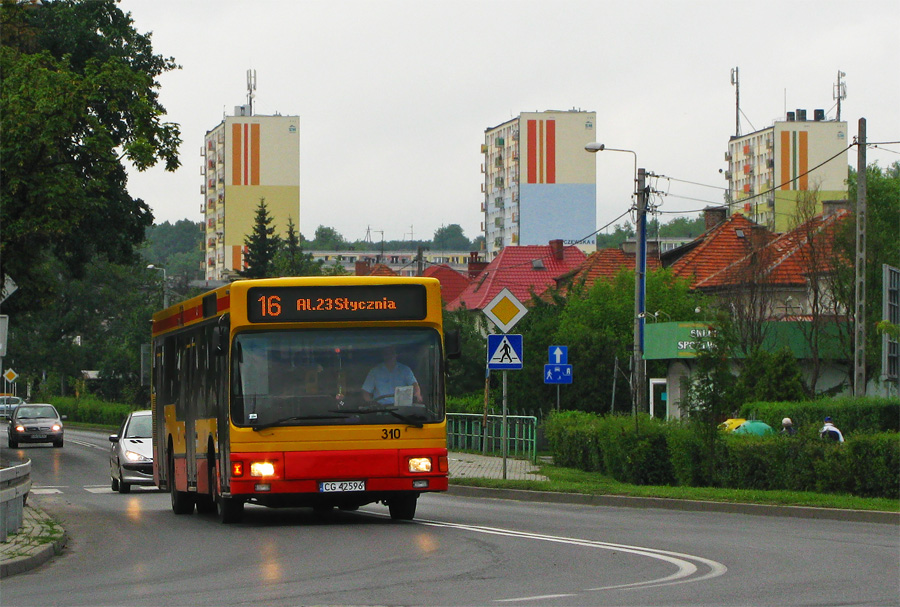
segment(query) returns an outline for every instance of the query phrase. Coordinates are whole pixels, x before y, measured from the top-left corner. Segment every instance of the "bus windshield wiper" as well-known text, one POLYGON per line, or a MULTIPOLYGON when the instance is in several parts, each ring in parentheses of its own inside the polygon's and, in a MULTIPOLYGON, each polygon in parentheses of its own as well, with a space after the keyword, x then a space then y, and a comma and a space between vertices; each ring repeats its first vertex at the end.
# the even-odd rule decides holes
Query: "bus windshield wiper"
POLYGON ((334 412, 341 414, 333 415, 311 415, 291 416, 280 419, 269 423, 251 426, 252 430, 258 431, 281 425, 286 422, 293 421, 319 420, 332 419, 343 419, 347 417, 343 412, 334 412))
POLYGON ((347 409, 331 410, 336 413, 358 414, 381 413, 387 413, 416 428, 422 428, 424 424, 420 421, 417 421, 410 416, 399 413, 396 407, 384 407, 380 408, 375 408, 367 409, 363 408, 348 410, 347 409))

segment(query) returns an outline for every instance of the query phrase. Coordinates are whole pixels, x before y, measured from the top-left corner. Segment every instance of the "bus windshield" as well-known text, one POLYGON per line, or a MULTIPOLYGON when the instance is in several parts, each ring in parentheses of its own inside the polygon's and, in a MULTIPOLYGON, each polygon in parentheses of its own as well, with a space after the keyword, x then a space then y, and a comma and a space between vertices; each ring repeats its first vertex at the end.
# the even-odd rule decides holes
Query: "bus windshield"
POLYGON ((284 330, 243 332, 235 336, 231 360, 231 417, 235 425, 257 429, 294 425, 370 424, 406 424, 415 426, 442 421, 444 416, 441 344, 438 331, 427 328, 355 328, 349 329, 284 330))

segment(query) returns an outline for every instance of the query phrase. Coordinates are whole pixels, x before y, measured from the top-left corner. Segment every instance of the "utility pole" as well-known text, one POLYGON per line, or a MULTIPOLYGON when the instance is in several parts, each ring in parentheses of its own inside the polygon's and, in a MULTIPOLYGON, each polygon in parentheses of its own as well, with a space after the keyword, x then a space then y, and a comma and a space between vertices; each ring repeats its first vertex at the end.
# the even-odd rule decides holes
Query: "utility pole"
POLYGON ((635 299, 634 328, 633 399, 635 416, 646 409, 645 388, 645 369, 643 357, 645 300, 646 260, 646 216, 648 204, 648 191, 646 185, 646 172, 645 168, 639 168, 637 178, 636 256, 635 267, 635 299))
POLYGON ((857 167, 856 249, 855 280, 855 309, 854 320, 855 326, 854 337, 854 396, 866 396, 866 375, 865 371, 866 361, 865 347, 866 343, 865 316, 866 280, 865 282, 866 265, 867 191, 866 155, 866 118, 859 118, 857 146, 858 150, 857 167))
POLYGON ((426 248, 423 246, 417 246, 417 253, 416 257, 417 263, 417 269, 416 276, 422 276, 424 271, 424 265, 423 252, 426 248))

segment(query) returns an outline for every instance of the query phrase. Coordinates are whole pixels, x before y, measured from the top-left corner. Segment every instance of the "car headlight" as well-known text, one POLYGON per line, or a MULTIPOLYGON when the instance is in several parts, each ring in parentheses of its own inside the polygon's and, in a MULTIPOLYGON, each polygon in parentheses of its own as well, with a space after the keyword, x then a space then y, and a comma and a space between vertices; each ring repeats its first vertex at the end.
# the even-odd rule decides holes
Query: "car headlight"
POLYGON ((62 425, 60 424, 53 424, 52 428, 50 429, 54 432, 58 432, 62 430, 62 425))
POLYGON ((152 461, 151 459, 144 456, 138 453, 131 451, 126 450, 124 455, 127 460, 131 462, 135 462, 152 461))
POLYGON ((432 462, 430 457, 418 457, 408 459, 408 470, 413 473, 422 472, 431 472, 432 468, 432 462))
POLYGON ((15 427, 15 431, 18 432, 25 432, 25 429, 23 425, 18 425, 15 427))

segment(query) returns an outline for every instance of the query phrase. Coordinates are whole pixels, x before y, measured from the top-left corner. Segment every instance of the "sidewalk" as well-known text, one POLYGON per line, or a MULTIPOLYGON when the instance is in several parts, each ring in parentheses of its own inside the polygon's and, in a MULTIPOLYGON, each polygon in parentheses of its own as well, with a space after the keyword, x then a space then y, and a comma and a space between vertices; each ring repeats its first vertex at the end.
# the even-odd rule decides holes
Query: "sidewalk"
MULTIPOLYGON (((18 533, 9 535, 7 542, 0 543, 0 579, 37 567, 61 552, 67 541, 66 531, 51 519, 44 511, 34 504, 34 496, 30 496, 23 510, 23 525, 18 533)), ((503 478, 503 458, 463 453, 449 453, 449 478, 503 478)), ((537 468, 528 461, 507 458, 506 479, 518 479, 547 480, 547 478, 536 474, 537 468)))
POLYGON ((23 524, 18 533, 9 535, 6 542, 0 544, 0 578, 5 578, 35 568, 61 552, 67 541, 65 530, 55 522, 42 510, 33 504, 33 495, 23 509, 23 524))

